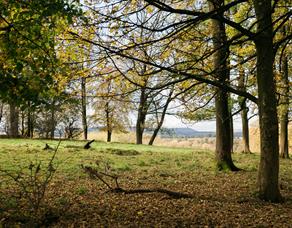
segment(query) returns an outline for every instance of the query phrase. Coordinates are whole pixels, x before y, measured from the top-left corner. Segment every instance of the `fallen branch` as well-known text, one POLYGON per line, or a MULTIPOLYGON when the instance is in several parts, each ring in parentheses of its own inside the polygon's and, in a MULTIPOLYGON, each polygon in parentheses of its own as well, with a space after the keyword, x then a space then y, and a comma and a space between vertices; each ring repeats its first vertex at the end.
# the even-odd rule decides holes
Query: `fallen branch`
POLYGON ((116 189, 112 189, 111 192, 122 193, 127 194, 131 194, 148 193, 162 193, 167 195, 172 198, 178 199, 183 198, 193 198, 193 196, 192 195, 180 192, 177 192, 165 189, 160 188, 142 189, 132 189, 128 190, 120 188, 114 188, 116 189))
POLYGON ((92 178, 100 180, 100 181, 106 185, 109 190, 108 192, 119 193, 129 194, 150 193, 162 193, 168 195, 169 197, 177 199, 182 198, 193 198, 193 196, 192 195, 180 192, 177 192, 165 189, 159 188, 154 188, 148 189, 150 188, 142 189, 127 189, 121 188, 118 182, 118 176, 116 175, 112 175, 102 172, 99 171, 95 168, 89 166, 85 166, 81 165, 81 167, 84 171, 86 173, 92 178), (115 185, 114 187, 105 180, 106 177, 108 177, 113 180, 114 180, 115 185))

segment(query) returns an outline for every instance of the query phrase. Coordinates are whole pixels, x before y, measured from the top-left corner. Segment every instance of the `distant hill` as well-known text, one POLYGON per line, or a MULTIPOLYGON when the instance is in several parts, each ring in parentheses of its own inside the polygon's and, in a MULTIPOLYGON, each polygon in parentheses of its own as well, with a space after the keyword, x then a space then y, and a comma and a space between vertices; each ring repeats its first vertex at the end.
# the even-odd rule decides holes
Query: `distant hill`
POLYGON ((165 128, 160 131, 160 137, 165 137, 163 138, 170 137, 185 138, 204 137, 215 137, 215 132, 209 131, 197 131, 191 128, 165 128))
MULTIPOLYGON (((160 137, 164 137, 165 138, 169 137, 186 138, 193 138, 210 137, 214 137, 216 136, 216 132, 212 131, 198 131, 191 128, 165 128, 160 131, 160 137)), ((242 132, 235 132, 234 135, 234 137, 242 137, 242 132)))
MULTIPOLYGON (((214 137, 216 136, 216 132, 212 131, 198 131, 191 128, 162 128, 159 133, 158 135, 163 138, 197 138, 210 137, 214 137)), ((152 134, 153 130, 154 129, 145 129, 145 134, 152 134)), ((97 132, 101 130, 98 128, 91 128, 90 127, 89 132, 95 131, 97 132)), ((235 132, 234 135, 236 137, 241 137, 243 133, 239 132, 235 132)), ((135 127, 132 127, 128 130, 131 132, 135 132, 135 127)))

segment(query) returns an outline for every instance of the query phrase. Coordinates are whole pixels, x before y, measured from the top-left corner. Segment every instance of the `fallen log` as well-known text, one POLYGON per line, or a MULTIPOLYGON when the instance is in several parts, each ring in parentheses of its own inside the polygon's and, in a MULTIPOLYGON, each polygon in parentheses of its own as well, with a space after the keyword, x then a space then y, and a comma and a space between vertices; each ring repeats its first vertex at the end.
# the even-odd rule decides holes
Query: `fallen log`
POLYGON ((89 145, 95 141, 94 139, 88 142, 84 145, 84 149, 88 149, 92 147, 89 145))

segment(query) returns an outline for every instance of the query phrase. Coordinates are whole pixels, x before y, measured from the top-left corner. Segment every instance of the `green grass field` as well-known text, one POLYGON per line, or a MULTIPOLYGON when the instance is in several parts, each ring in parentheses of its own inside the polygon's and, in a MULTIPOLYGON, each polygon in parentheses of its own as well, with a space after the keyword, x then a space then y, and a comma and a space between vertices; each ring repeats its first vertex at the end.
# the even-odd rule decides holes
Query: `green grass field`
MULTIPOLYGON (((234 153, 233 157, 235 164, 244 170, 237 173, 225 172, 219 172, 215 171, 214 152, 210 151, 187 149, 116 143, 94 142, 89 150, 83 149, 85 141, 62 141, 57 151, 53 164, 56 171, 52 179, 48 184, 37 216, 48 226, 57 227, 77 226, 94 227, 156 226, 160 227, 217 226, 243 226, 247 225, 258 226, 277 226, 282 227, 288 224, 292 224, 292 162, 288 160, 281 160, 280 173, 281 191, 286 200, 283 204, 276 205, 259 201, 256 196, 256 180, 259 154, 250 154, 234 153), (133 194, 116 194, 108 192, 108 188, 100 181, 89 178, 82 170, 81 165, 96 167, 96 161, 100 164, 99 169, 112 175, 117 175, 120 185, 126 189, 162 188, 173 191, 187 193, 195 196, 190 199, 172 199, 161 193, 133 194), (48 210, 51 217, 56 218, 49 221, 48 210)), ((23 188, 20 184, 33 182, 23 182, 19 179, 13 180, 8 174, 16 175, 20 173, 29 181, 35 173, 30 173, 33 168, 29 165, 34 164, 34 169, 40 163, 40 170, 36 175, 38 179, 34 186, 26 187, 31 191, 37 191, 37 185, 42 183, 42 177, 47 174, 47 166, 54 153, 54 150, 43 150, 47 142, 53 149, 57 147, 59 141, 14 139, 0 139, 0 195, 0 226, 31 225, 33 220, 29 219, 34 216, 31 208, 30 201, 22 192, 23 188)), ((109 178, 108 183, 114 185, 109 178)))

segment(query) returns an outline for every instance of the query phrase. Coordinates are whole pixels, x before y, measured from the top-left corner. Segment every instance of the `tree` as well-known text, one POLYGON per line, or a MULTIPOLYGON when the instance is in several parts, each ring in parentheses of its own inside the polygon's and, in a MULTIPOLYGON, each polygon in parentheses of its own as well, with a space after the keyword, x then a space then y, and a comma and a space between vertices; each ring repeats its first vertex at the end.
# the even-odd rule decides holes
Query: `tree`
POLYGON ((10 120, 9 127, 9 137, 15 138, 19 136, 19 112, 18 107, 16 107, 15 103, 11 102, 9 105, 9 122, 10 120))
POLYGON ((168 108, 170 103, 174 98, 172 95, 173 95, 174 91, 174 87, 173 87, 171 88, 170 89, 169 94, 168 94, 165 102, 163 106, 162 105, 162 110, 161 115, 158 114, 159 110, 157 106, 161 104, 154 105, 156 106, 154 112, 155 110, 156 123, 156 127, 155 127, 152 135, 150 139, 148 144, 152 146, 163 124, 166 114, 168 108))
MULTIPOLYGON (((56 37, 71 20, 74 15, 81 15, 75 3, 70 4, 65 1, 52 1, 48 2, 38 1, 0 1, 0 49, 1 57, 0 70, 1 74, 0 83, 0 97, 1 101, 11 104, 11 117, 15 120, 9 125, 15 129, 10 131, 10 135, 17 136, 16 129, 17 121, 17 113, 13 111, 19 109, 28 110, 27 136, 32 137, 33 131, 32 110, 38 106, 46 102, 47 96, 52 87, 56 87, 56 74, 60 74, 60 63, 56 57, 56 52, 57 46, 56 41, 56 37)), ((53 128, 55 127, 51 126, 51 136, 54 137, 53 128)), ((52 112, 52 117, 54 116, 54 112, 52 112)))
POLYGON ((288 118, 289 110, 289 97, 288 99, 289 91, 289 84, 288 71, 289 73, 288 66, 288 59, 286 54, 285 53, 282 59, 281 74, 281 88, 282 86, 281 93, 281 100, 279 117, 280 119, 280 156, 283 158, 289 158, 289 149, 288 136, 288 132, 289 116, 288 118))
MULTIPOLYGON (((239 97, 239 105, 241 109, 240 115, 241 113, 242 127, 242 133, 243 151, 245 153, 251 153, 250 149, 249 138, 249 127, 248 112, 248 108, 246 104, 246 99, 241 97, 239 97)), ((245 79, 246 81, 245 72, 242 66, 240 64, 239 69, 238 89, 245 91, 246 90, 246 86, 245 79)))
MULTIPOLYGON (((291 16, 292 12, 290 11, 273 20, 272 15, 277 8, 278 1, 267 0, 248 2, 244 0, 231 1, 226 4, 222 1, 218 3, 223 3, 213 10, 207 12, 205 2, 200 2, 200 4, 191 4, 194 2, 172 2, 174 1, 167 2, 156 0, 145 0, 143 5, 143 2, 129 4, 125 1, 116 1, 110 8, 118 9, 109 16, 105 14, 100 14, 106 23, 119 28, 121 34, 127 34, 130 29, 143 29, 155 33, 151 40, 138 42, 128 45, 128 41, 108 43, 108 39, 89 40, 83 37, 83 40, 87 41, 103 49, 112 55, 130 59, 136 62, 146 64, 153 67, 157 71, 168 72, 171 80, 164 83, 164 86, 180 82, 184 80, 196 80, 211 85, 224 91, 223 95, 229 92, 245 97, 258 105, 259 109, 261 149, 261 156, 258 180, 259 192, 260 198, 275 202, 281 200, 278 184, 279 167, 278 126, 273 68, 274 56, 279 47, 286 41, 291 40, 292 34, 289 34, 286 38, 276 42, 273 41, 273 37, 291 16), (217 21, 218 25, 222 24, 234 28, 237 32, 236 34, 222 42, 218 48, 225 50, 228 46, 241 44, 251 41, 255 44, 257 63, 257 97, 248 92, 240 90, 233 85, 228 80, 212 76, 216 76, 217 71, 209 71, 203 68, 198 69, 199 63, 204 62, 200 59, 210 59, 210 56, 220 51, 216 49, 207 49, 202 58, 196 59, 187 66, 184 57, 189 54, 184 52, 184 45, 188 44, 188 40, 184 40, 180 45, 181 48, 174 48, 171 44, 184 35, 190 30, 210 19, 217 21), (144 59, 137 55, 129 55, 131 48, 146 46, 150 44, 153 46, 164 45, 166 42, 172 49, 173 53, 180 53, 183 60, 175 63, 168 63, 157 61, 153 59, 144 59), (237 22, 227 17, 225 13, 233 7, 246 4, 250 5, 252 10, 247 14, 244 20, 237 22), (149 20, 145 23, 132 22, 130 14, 132 15, 143 10, 148 12, 149 20), (164 23, 159 28, 151 26, 155 15, 164 15, 164 23), (247 24, 244 22, 250 20, 250 16, 256 17, 253 22, 247 24), (176 74, 180 77, 171 77, 176 74), (122 10, 125 10, 123 15, 122 10)), ((204 41, 210 46, 211 42, 208 39, 204 41)), ((249 56, 246 61, 253 57, 249 56)), ((219 1, 211 1, 215 3, 219 1)), ((223 54, 223 62, 225 58, 223 54)), ((225 66, 222 70, 226 70, 225 66)))
POLYGON ((67 115, 62 115, 62 118, 60 124, 60 132, 62 132, 64 133, 64 137, 68 139, 72 139, 80 137, 82 131, 79 127, 80 123, 79 122, 79 117, 78 117, 72 112, 70 111, 74 110, 75 112, 78 110, 70 109, 69 108, 70 113, 65 114, 67 115))
MULTIPOLYGON (((219 170, 226 169, 230 170, 235 171, 239 170, 233 163, 231 156, 232 147, 231 142, 231 125, 229 108, 228 101, 228 92, 217 87, 216 92, 215 100, 216 120, 216 147, 215 152, 216 154, 217 166, 219 170)), ((216 19, 212 19, 213 43, 214 50, 216 50, 214 54, 214 60, 215 78, 223 84, 228 83, 229 79, 229 74, 228 70, 227 63, 229 56, 229 48, 226 44, 227 39, 225 29, 225 25, 221 21, 216 19)), ((224 0, 215 0, 213 1, 209 1, 210 11, 219 10, 224 4, 224 0)))
POLYGON ((87 104, 86 93, 86 79, 87 78, 83 77, 81 79, 81 99, 82 115, 82 120, 83 130, 84 138, 86 141, 88 136, 88 132, 87 115, 87 107, 86 102, 87 104))
POLYGON ((257 74, 258 96, 259 117, 260 127, 261 154, 259 171, 258 175, 259 195, 262 199, 276 202, 281 200, 278 182, 279 172, 279 157, 278 134, 277 103, 275 93, 275 87, 273 69, 274 58, 273 35, 272 17, 271 15, 272 9, 271 0, 265 0, 259 1, 253 0, 253 2, 257 20, 257 35, 254 41, 255 42, 257 59, 257 74))
MULTIPOLYGON (((279 76, 278 88, 278 92, 280 95, 278 111, 279 111, 280 131, 280 157, 283 158, 289 158, 289 148, 288 135, 289 113, 289 97, 290 93, 289 88, 289 66, 288 62, 289 56, 288 52, 289 50, 287 46, 285 44, 281 50, 281 55, 280 53, 278 64, 280 69, 279 72, 280 78, 279 76)), ((286 37, 287 33, 286 30, 290 27, 286 26, 281 29, 280 38, 286 37)))
POLYGON ((119 77, 119 72, 113 70, 114 68, 108 67, 101 70, 100 73, 103 72, 100 76, 98 82, 94 84, 94 89, 96 96, 94 100, 94 113, 92 117, 93 121, 100 125, 101 129, 107 131, 107 142, 111 142, 113 132, 127 132, 127 128, 129 127, 129 115, 131 104, 129 100, 131 98, 126 93, 128 85, 126 80, 125 82, 122 77, 119 77))

